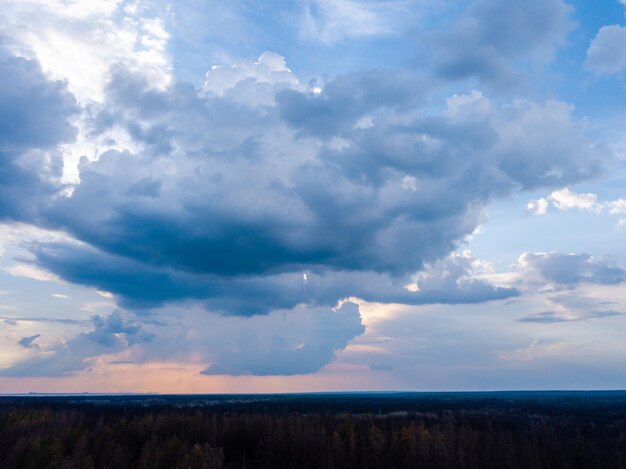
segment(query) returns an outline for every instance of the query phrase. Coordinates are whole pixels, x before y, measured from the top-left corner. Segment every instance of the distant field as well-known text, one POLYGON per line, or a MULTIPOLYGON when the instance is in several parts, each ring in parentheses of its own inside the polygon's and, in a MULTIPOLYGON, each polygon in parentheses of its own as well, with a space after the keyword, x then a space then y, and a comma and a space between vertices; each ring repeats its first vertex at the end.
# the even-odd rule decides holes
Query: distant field
POLYGON ((554 392, 447 393, 368 393, 252 395, 39 395, 0 397, 0 468, 6 468, 315 468, 525 468, 626 468, 626 391, 584 392, 554 392))

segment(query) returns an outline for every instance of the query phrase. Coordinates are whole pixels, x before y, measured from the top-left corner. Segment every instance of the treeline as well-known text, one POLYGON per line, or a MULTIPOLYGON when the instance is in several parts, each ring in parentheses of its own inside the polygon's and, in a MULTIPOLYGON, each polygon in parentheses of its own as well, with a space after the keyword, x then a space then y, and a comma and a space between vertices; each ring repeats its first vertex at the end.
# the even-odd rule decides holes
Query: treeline
POLYGON ((626 468, 626 416, 596 420, 593 415, 572 417, 566 415, 513 417, 488 411, 433 414, 397 413, 385 415, 367 414, 354 415, 319 412, 309 413, 216 412, 210 409, 174 409, 109 406, 76 406, 65 408, 32 405, 0 408, 0 469, 74 468, 78 469, 101 468, 195 468, 364 468, 505 469, 582 468, 615 469, 626 468))

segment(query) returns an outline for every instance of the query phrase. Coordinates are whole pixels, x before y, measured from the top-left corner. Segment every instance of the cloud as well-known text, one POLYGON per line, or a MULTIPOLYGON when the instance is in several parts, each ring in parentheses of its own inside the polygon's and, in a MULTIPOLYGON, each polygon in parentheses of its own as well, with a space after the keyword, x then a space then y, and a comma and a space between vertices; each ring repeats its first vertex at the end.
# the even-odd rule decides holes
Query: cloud
POLYGON ((328 44, 332 44, 345 39, 360 37, 392 36, 400 34, 402 30, 416 14, 418 7, 417 2, 408 0, 388 0, 381 2, 366 0, 309 0, 305 2, 300 24, 300 33, 303 38, 328 44))
POLYGON ((1 376, 62 376, 89 371, 92 367, 113 364, 121 360, 134 363, 148 363, 154 361, 193 361, 203 364, 210 363, 202 373, 208 375, 292 375, 314 373, 332 361, 337 353, 345 348, 351 340, 365 331, 357 304, 345 302, 337 309, 307 308, 299 307, 293 310, 276 311, 268 315, 251 318, 230 317, 198 313, 197 309, 177 308, 173 315, 171 310, 155 311, 149 316, 138 316, 117 310, 107 317, 95 316, 91 322, 91 329, 72 338, 41 347, 39 353, 0 371, 1 376))
POLYGON ((551 309, 537 313, 533 313, 519 319, 520 322, 549 324, 582 321, 607 318, 624 315, 615 309, 615 302, 584 295, 579 287, 586 285, 618 286, 626 282, 626 271, 609 258, 598 258, 582 253, 565 254, 554 252, 541 252, 539 253, 524 253, 519 258, 519 270, 514 284, 526 294, 558 292, 554 295, 545 298, 551 309))
MULTIPOLYGON (((155 2, 120 0, 101 0, 96 7, 92 0, 5 0, 0 15, 0 28, 6 39, 6 44, 13 54, 36 62, 47 77, 61 82, 84 109, 71 120, 77 131, 76 137, 65 141, 60 150, 63 161, 57 160, 64 182, 75 182, 78 178, 76 167, 82 155, 94 159, 106 149, 132 147, 132 141, 123 133, 113 131, 106 134, 91 133, 88 122, 89 108, 103 104, 104 92, 111 68, 118 66, 144 77, 153 88, 164 88, 172 82, 173 67, 169 52, 173 49, 166 27, 167 18, 173 14, 168 6, 155 2)), ((41 114, 43 121, 51 124, 54 120, 48 120, 41 114)), ((58 114, 58 121, 63 123, 63 114, 58 114)))
POLYGON ((575 320, 575 318, 565 316, 554 311, 545 311, 538 313, 529 315, 522 318, 518 320, 519 322, 536 323, 549 324, 554 323, 567 322, 575 320))
POLYGON ((62 162, 59 152, 59 145, 74 140, 76 129, 69 123, 78 110, 75 99, 67 90, 65 82, 48 80, 37 61, 11 55, 0 43, 0 101, 3 111, 0 116, 0 219, 31 220, 35 215, 35 208, 42 202, 52 197, 59 190, 55 180, 61 176, 62 162))
POLYGON ((485 266, 468 251, 460 253, 454 253, 448 257, 427 265, 423 271, 417 274, 415 285, 410 286, 409 290, 416 290, 416 298, 420 298, 422 303, 446 303, 450 304, 467 303, 480 303, 491 300, 503 299, 519 295, 519 291, 514 288, 508 288, 496 287, 484 279, 478 278, 485 266))
POLYGON ((55 282, 60 281, 58 277, 54 275, 31 264, 27 264, 21 263, 22 264, 17 264, 7 268, 3 270, 13 276, 26 277, 34 280, 43 281, 50 281, 55 282))
POLYGON ((350 76, 351 86, 337 89, 330 85, 316 96, 301 97, 285 92, 279 99, 284 118, 300 132, 331 138, 329 147, 322 155, 356 177, 364 177, 366 181, 376 182, 380 173, 391 170, 407 172, 425 185, 434 180, 452 177, 463 167, 483 185, 484 191, 464 180, 461 189, 477 198, 512 190, 516 188, 527 189, 558 184, 558 180, 583 179, 598 171, 602 160, 609 157, 603 150, 584 141, 582 124, 571 122, 572 107, 556 100, 541 104, 525 100, 499 105, 476 91, 466 95, 456 95, 447 101, 448 107, 442 116, 416 115, 410 112, 420 100, 419 80, 412 85, 395 77, 385 80, 385 76, 373 71, 373 83, 363 80, 360 85, 350 76), (370 117, 373 124, 366 129, 355 128, 359 118, 367 114, 368 107, 380 112, 370 117), (545 131, 550 126, 561 137, 551 140, 545 131), (331 145, 339 137, 342 145, 331 145), (385 89, 386 93, 373 93, 378 89, 385 89), (576 140, 582 147, 570 145, 576 140))
POLYGON ((563 189, 552 193, 549 198, 556 208, 560 210, 565 210, 573 208, 584 210, 592 210, 597 207, 597 195, 592 193, 578 194, 571 191, 567 188, 563 189))
POLYGON ((208 310, 225 314, 246 316, 268 313, 277 308, 292 308, 300 304, 307 304, 331 307, 343 298, 354 297, 373 302, 413 304, 443 303, 450 304, 483 302, 515 296, 519 293, 515 288, 495 287, 487 281, 475 277, 477 260, 470 254, 454 254, 448 258, 426 266, 413 282, 413 288, 407 289, 409 280, 367 270, 360 271, 306 270, 306 281, 302 271, 260 275, 228 276, 188 272, 156 267, 122 257, 115 256, 81 245, 51 244, 39 246, 35 252, 39 263, 68 281, 106 290, 114 294, 118 303, 127 308, 141 309, 154 308, 166 303, 190 301, 203 304, 208 310))
MULTIPOLYGON (((39 353, 0 371, 0 376, 64 376, 87 370, 91 366, 104 355, 113 355, 127 349, 135 344, 148 342, 153 339, 153 335, 145 331, 143 327, 132 319, 127 313, 117 310, 106 317, 94 316, 91 321, 92 329, 79 334, 68 340, 63 340, 46 347, 35 347, 41 349, 39 353)), ((33 341, 40 335, 24 338, 19 341, 20 345, 33 348, 33 341)))
POLYGON ((621 198, 611 201, 599 201, 596 193, 576 193, 566 188, 553 192, 547 197, 529 201, 527 205, 527 211, 539 215, 545 215, 550 205, 561 211, 575 209, 600 213, 607 209, 609 214, 613 215, 626 213, 626 200, 621 198))
POLYGON ((392 371, 394 370, 393 366, 390 365, 385 363, 378 363, 370 365, 370 369, 373 371, 381 371, 385 372, 388 371, 392 371))
POLYGON ((547 299, 559 309, 528 315, 518 320, 520 322, 552 324, 550 323, 576 322, 597 319, 609 318, 623 315, 623 313, 607 308, 613 303, 575 294, 563 294, 547 299))
POLYGON ((363 333, 365 329, 361 322, 358 305, 346 301, 336 312, 320 312, 314 316, 306 337, 303 342, 294 345, 278 335, 272 337, 270 342, 260 347, 256 336, 251 336, 239 342, 236 350, 221 353, 213 363, 201 373, 208 375, 217 375, 221 374, 238 375, 250 374, 259 375, 288 375, 313 373, 318 371, 331 361, 336 351, 344 349, 350 340, 363 333))
POLYGON ((528 202, 527 207, 527 211, 534 214, 539 215, 545 215, 549 206, 549 200, 545 198, 539 198, 541 199, 532 200, 528 202))
POLYGON ((569 293, 563 293, 550 297, 549 301, 558 306, 574 311, 585 311, 602 309, 605 310, 615 303, 614 302, 581 295, 582 294, 567 292, 569 293))
POLYGON ((620 316, 624 314, 610 309, 605 311, 593 311, 583 315, 573 315, 561 312, 552 311, 548 311, 527 316, 517 320, 520 322, 537 323, 550 324, 555 323, 572 322, 583 321, 591 319, 598 319, 610 317, 620 316))
POLYGON ((0 316, 0 320, 2 320, 8 324, 15 325, 21 322, 38 322, 42 323, 75 324, 83 324, 90 321, 72 319, 58 318, 36 317, 26 316, 20 317, 0 316))
POLYGON ((618 25, 610 25, 601 27, 596 36, 591 42, 587 52, 586 63, 587 67, 599 74, 618 74, 622 72, 626 66, 626 28, 618 25))
POLYGON ((474 0, 448 31, 436 34, 433 42, 439 76, 451 80, 475 78, 481 82, 499 89, 509 89, 519 83, 521 78, 515 71, 514 65, 516 61, 537 58, 544 60, 551 57, 555 47, 563 43, 572 26, 570 18, 571 8, 561 0, 534 0, 522 3, 505 0, 474 0))
POLYGON ((142 2, 129 2, 118 0, 104 0, 97 2, 86 0, 6 0, 3 4, 0 20, 5 34, 13 43, 12 48, 19 51, 21 55, 36 59, 41 63, 44 70, 56 79, 67 80, 70 91, 83 103, 92 102, 101 102, 109 68, 118 63, 123 63, 125 67, 146 76, 154 86, 166 86, 171 80, 171 64, 166 52, 169 36, 164 27, 163 19, 142 2))
POLYGON ((586 254, 564 254, 553 252, 546 252, 542 253, 523 253, 518 260, 522 270, 522 277, 527 281, 541 283, 549 282, 555 285, 572 288, 579 284, 584 283, 604 285, 616 285, 626 281, 626 271, 621 268, 611 261, 606 259, 598 259, 586 254))
MULTIPOLYGON (((390 111, 406 111, 418 107, 425 94, 423 84, 410 75, 401 71, 392 74, 388 71, 371 70, 366 72, 353 73, 337 77, 325 84, 323 89, 316 93, 304 93, 300 90, 286 90, 278 94, 277 98, 281 117, 287 122, 301 132, 318 137, 329 137, 351 133, 360 127, 360 123, 371 112, 390 111)), ((370 121, 366 128, 375 125, 370 121)))
MULTIPOLYGON (((11 49, 24 57, 2 56, 0 99, 12 117, 0 121, 0 218, 23 221, 68 234, 69 240, 35 240, 26 246, 34 256, 32 264, 22 263, 21 273, 48 271, 62 279, 94 288, 126 309, 79 323, 89 330, 68 339, 43 343, 28 335, 22 345, 41 349, 19 352, 35 356, 4 373, 61 375, 86 371, 100 363, 197 360, 207 374, 300 374, 318 371, 364 331, 358 308, 350 302, 333 308, 347 298, 408 305, 480 303, 522 295, 529 284, 495 285, 487 268, 469 253, 456 251, 484 220, 483 210, 495 199, 540 188, 548 192, 596 175, 611 155, 585 137, 585 123, 573 116, 573 107, 563 102, 491 98, 478 89, 445 97, 429 74, 380 69, 348 73, 307 86, 302 84, 281 55, 274 53, 209 70, 201 87, 173 79, 168 50, 185 48, 165 31, 165 18, 134 2, 9 1, 0 15, 12 38, 11 49), (59 182, 62 164, 58 149, 74 142, 73 153, 89 155, 80 163, 80 176, 71 187, 59 182), (80 136, 70 122, 80 122, 80 136), (20 132, 11 131, 14 116, 20 132)), ((497 92, 516 86, 520 68, 547 60, 570 29, 569 7, 559 0, 534 0, 522 6, 512 1, 474 1, 431 43, 437 79, 466 81, 497 92)), ((330 46, 348 38, 370 38, 402 34, 418 2, 306 1, 303 36, 330 46)), ((522 273, 563 293, 582 283, 620 284, 624 271, 607 261, 586 257, 544 260, 538 252, 522 273)), ((544 213, 549 207, 586 209, 601 204, 592 194, 578 194, 564 189, 530 207, 544 213)), ((612 307, 595 305, 587 317, 612 315, 612 307)), ((312 51, 294 67, 306 70, 318 51, 312 51)), ((574 307, 554 305, 553 320, 574 307)), ((256 50, 275 36, 241 47, 256 50)), ((375 361, 373 369, 390 369, 386 362, 375 361)), ((619 200, 606 209, 622 213, 619 200)), ((226 9, 241 14, 241 3, 226 9)), ((186 66, 177 55, 177 73, 186 66)), ((229 30, 228 18, 218 26, 229 30)))
POLYGON ((137 342, 144 342, 152 340, 153 335, 143 331, 141 325, 124 315, 121 310, 116 310, 108 316, 104 318, 98 315, 94 316, 93 321, 94 329, 86 335, 90 340, 104 346, 111 347, 117 344, 121 341, 125 341, 128 345, 132 345, 137 342))
POLYGON ((3 152, 19 153, 34 149, 46 150, 53 148, 60 142, 70 141, 75 136, 75 130, 68 122, 69 118, 78 110, 74 98, 68 91, 64 82, 49 80, 42 71, 38 62, 10 55, 4 50, 0 50, 1 92, 0 98, 4 109, 0 122, 3 152))
MULTIPOLYGON (((348 302, 333 311, 328 308, 305 306, 297 306, 290 310, 268 310, 266 315, 253 317, 223 316, 208 313, 199 305, 167 305, 155 310, 142 310, 131 316, 119 311, 108 317, 98 316, 88 323, 91 330, 58 344, 42 347, 41 353, 3 371, 4 376, 56 376, 87 372, 93 367, 101 368, 120 360, 138 363, 166 360, 175 362, 192 360, 207 365, 205 374, 254 375, 287 375, 313 373, 332 361, 338 352, 364 331, 357 305, 348 302)), ((218 302, 230 313, 248 314, 266 301, 262 295, 268 295, 270 305, 275 306, 278 297, 304 303, 333 301, 346 291, 353 291, 359 296, 374 301, 400 300, 414 304, 438 302, 480 302, 508 297, 517 294, 517 290, 497 288, 475 278, 486 267, 467 251, 428 266, 413 280, 420 290, 412 291, 387 276, 371 273, 338 274, 307 272, 306 281, 302 274, 276 278, 260 277, 224 287, 217 286, 208 281, 200 287, 198 297, 205 297, 207 288, 221 288, 222 292, 207 300, 210 311, 219 311, 218 302)), ((119 277, 120 284, 136 285, 132 278, 143 279, 146 274, 129 268, 128 264, 112 262, 120 271, 112 279, 119 277)), ((105 270, 90 252, 91 266, 98 279, 105 270)), ((64 265, 72 263, 72 254, 66 252, 59 255, 64 265)), ((193 283, 187 278, 180 281, 180 285, 188 286, 193 283)))
POLYGON ((621 198, 616 200, 607 202, 606 204, 609 208, 609 212, 612 214, 622 214, 626 213, 626 199, 621 198))
POLYGON ((39 345, 35 343, 35 340, 42 336, 40 334, 30 336, 22 337, 18 342, 19 345, 26 348, 32 348, 36 349, 39 348, 39 345))
POLYGON ((113 71, 104 106, 94 115, 93 132, 123 129, 137 144, 137 151, 105 151, 97 161, 81 160, 80 178, 71 195, 40 204, 38 216, 49 226, 67 233, 79 242, 53 244, 36 242, 31 246, 40 266, 66 280, 113 293, 127 307, 154 307, 164 303, 190 300, 203 302, 208 309, 228 314, 251 315, 302 304, 331 306, 341 299, 356 296, 371 300, 413 304, 473 302, 501 298, 517 293, 461 277, 444 288, 412 294, 402 287, 424 266, 448 255, 481 222, 482 210, 492 199, 523 190, 556 186, 594 176, 601 168, 606 155, 584 137, 584 125, 571 119, 571 107, 555 100, 540 104, 525 100, 501 103, 490 100, 477 91, 450 98, 444 111, 438 114, 419 108, 425 92, 417 79, 402 73, 375 71, 348 74, 329 81, 320 92, 294 87, 297 82, 280 57, 266 52, 258 62, 236 66, 224 76, 200 92, 183 81, 163 90, 155 89, 142 77, 118 68, 113 71), (269 99, 250 101, 234 92, 241 83, 269 99), (304 271, 310 277, 305 288, 301 277, 304 271))
POLYGON ((256 62, 243 62, 227 67, 214 66, 207 72, 203 88, 204 93, 226 96, 235 101, 250 105, 273 105, 277 88, 294 89, 302 91, 304 88, 288 67, 283 57, 273 52, 264 52, 256 62))

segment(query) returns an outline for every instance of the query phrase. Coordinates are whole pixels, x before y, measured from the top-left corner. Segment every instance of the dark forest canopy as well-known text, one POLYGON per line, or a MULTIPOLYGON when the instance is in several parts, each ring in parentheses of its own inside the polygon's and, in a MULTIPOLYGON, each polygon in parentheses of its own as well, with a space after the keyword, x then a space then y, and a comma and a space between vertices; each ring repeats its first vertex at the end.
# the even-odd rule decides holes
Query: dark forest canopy
POLYGON ((327 394, 264 396, 88 396, 7 397, 0 399, 0 467, 5 468, 255 468, 503 468, 517 469, 566 468, 626 468, 626 393, 552 393, 400 394, 327 394))

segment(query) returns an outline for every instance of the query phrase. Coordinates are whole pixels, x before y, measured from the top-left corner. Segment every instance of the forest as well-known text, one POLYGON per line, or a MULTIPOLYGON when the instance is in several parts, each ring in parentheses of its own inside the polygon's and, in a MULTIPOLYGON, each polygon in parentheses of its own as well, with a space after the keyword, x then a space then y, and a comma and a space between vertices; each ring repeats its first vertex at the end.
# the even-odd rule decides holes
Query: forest
POLYGON ((364 394, 326 394, 243 396, 41 396, 0 398, 0 467, 4 469, 19 468, 181 468, 273 468, 414 468, 461 469, 626 468, 626 393, 548 393, 364 394))

